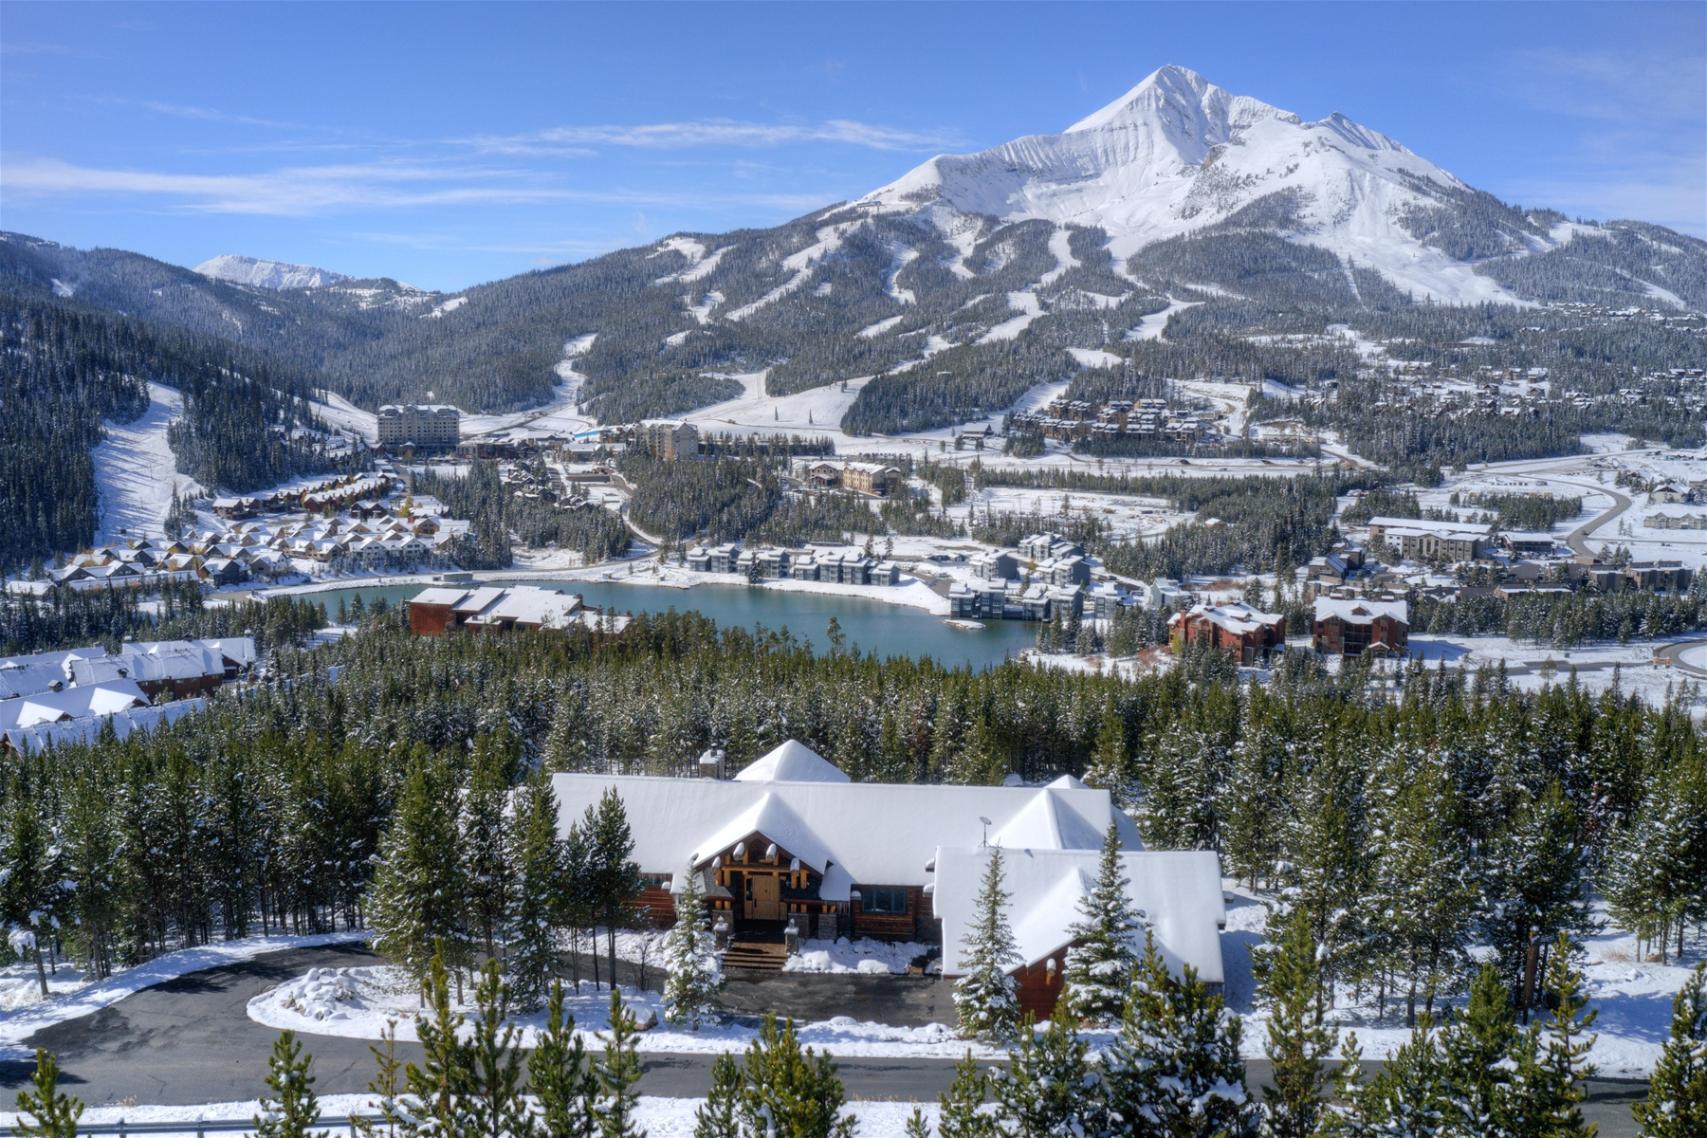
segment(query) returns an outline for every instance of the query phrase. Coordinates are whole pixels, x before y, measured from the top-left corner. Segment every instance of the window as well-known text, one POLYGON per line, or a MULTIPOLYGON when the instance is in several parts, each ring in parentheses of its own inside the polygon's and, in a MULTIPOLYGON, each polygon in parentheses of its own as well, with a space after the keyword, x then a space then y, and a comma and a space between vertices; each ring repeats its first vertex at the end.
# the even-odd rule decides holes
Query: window
POLYGON ((872 888, 868 887, 861 890, 863 912, 869 914, 907 914, 907 897, 905 888, 872 888))

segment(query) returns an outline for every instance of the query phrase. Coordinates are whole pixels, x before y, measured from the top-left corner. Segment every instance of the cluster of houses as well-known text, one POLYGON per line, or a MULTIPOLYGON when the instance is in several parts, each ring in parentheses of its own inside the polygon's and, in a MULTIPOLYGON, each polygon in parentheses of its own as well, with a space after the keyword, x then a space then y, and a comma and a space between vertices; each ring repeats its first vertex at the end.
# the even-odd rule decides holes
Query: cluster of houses
POLYGON ((940 972, 949 979, 966 971, 965 945, 978 918, 976 899, 988 859, 998 846, 1003 854, 1008 918, 1021 959, 1012 969, 1021 1008, 1045 1018, 1057 1002, 1081 904, 1097 879, 1100 849, 1111 826, 1118 836, 1129 907, 1143 913, 1166 963, 1177 975, 1189 964, 1207 984, 1224 982, 1220 937, 1225 915, 1218 855, 1211 851, 1147 851, 1130 819, 1114 806, 1109 794, 1067 774, 1041 787, 858 783, 802 743, 790 740, 727 778, 721 751, 701 758, 701 779, 599 774, 558 774, 551 780, 563 833, 611 791, 625 807, 645 885, 638 907, 663 925, 674 919, 674 897, 695 877, 720 936, 736 946, 746 940, 857 937, 940 944, 940 972))
POLYGON ((1039 434, 1046 438, 1069 443, 1087 440, 1111 440, 1125 438, 1165 439, 1183 443, 1195 443, 1215 435, 1215 419, 1207 414, 1171 407, 1162 399, 1118 400, 1098 402, 1060 397, 1036 411, 1015 413, 1008 417, 1009 431, 1039 434))
POLYGON ((562 631, 574 626, 619 631, 628 622, 626 617, 610 616, 583 605, 580 597, 553 589, 525 586, 437 586, 426 588, 406 603, 411 631, 418 635, 441 636, 460 630, 473 632, 562 631))
POLYGON ((892 560, 880 560, 855 549, 789 549, 773 547, 745 548, 734 542, 714 546, 696 546, 686 552, 683 563, 692 572, 734 574, 750 580, 792 580, 847 584, 895 586, 900 582, 900 567, 892 560))
POLYGON ((357 504, 346 514, 329 518, 310 517, 273 524, 256 521, 235 521, 222 531, 209 530, 183 538, 147 538, 81 552, 50 574, 53 584, 79 590, 106 588, 157 589, 168 584, 193 581, 213 587, 294 575, 319 564, 350 571, 414 566, 468 526, 425 513, 407 518, 392 516, 384 506, 357 504))
POLYGON ((387 471, 349 474, 282 486, 263 494, 217 497, 210 504, 211 512, 222 518, 236 520, 260 515, 305 511, 319 513, 331 509, 371 508, 397 487, 397 481, 387 471))
POLYGON ((206 693, 252 672, 256 662, 256 647, 251 637, 129 643, 110 653, 100 645, 0 659, 0 748, 14 754, 33 754, 51 747, 93 742, 109 729, 117 738, 172 722, 205 706, 206 693))

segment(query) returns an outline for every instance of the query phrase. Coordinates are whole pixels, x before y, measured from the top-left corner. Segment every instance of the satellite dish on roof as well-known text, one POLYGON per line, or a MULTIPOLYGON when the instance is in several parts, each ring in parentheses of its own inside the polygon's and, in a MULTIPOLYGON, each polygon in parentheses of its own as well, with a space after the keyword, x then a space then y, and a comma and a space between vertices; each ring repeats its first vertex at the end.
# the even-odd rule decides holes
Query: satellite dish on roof
POLYGON ((987 846, 987 835, 988 827, 993 824, 990 818, 980 815, 979 819, 983 826, 984 830, 981 840, 981 846, 987 846))

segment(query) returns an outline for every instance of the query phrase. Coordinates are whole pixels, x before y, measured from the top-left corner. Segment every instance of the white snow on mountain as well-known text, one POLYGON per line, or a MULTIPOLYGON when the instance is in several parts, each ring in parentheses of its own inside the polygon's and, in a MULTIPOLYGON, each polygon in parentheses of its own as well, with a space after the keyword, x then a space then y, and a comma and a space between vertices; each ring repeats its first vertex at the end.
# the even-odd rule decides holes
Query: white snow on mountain
MULTIPOLYGON (((1399 223, 1407 211, 1440 207, 1430 190, 1453 195, 1469 189, 1458 178, 1397 142, 1338 113, 1313 123, 1248 96, 1234 95, 1185 68, 1170 66, 1155 71, 1125 95, 1057 134, 1027 136, 976 154, 937 156, 851 205, 850 211, 911 214, 934 225, 951 244, 968 251, 984 217, 1102 227, 1110 236, 1110 250, 1120 262, 1148 244, 1202 229, 1273 193, 1299 192, 1298 228, 1289 239, 1321 247, 1380 271, 1401 287, 1450 301, 1512 300, 1497 283, 1422 243, 1399 223)), ((1063 273, 1071 262, 1064 232, 1051 242, 1063 273)))
POLYGON ((352 279, 348 276, 316 267, 280 262, 233 254, 226 254, 211 258, 194 267, 194 271, 210 278, 233 283, 276 290, 289 290, 321 287, 352 279))

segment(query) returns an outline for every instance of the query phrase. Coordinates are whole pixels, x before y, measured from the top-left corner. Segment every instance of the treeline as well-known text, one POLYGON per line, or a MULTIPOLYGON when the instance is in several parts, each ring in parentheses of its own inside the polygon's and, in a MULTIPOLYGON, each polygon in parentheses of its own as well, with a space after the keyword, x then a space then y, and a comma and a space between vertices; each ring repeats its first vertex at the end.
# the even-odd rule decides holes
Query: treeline
POLYGON ((0 654, 17 655, 98 644, 114 650, 125 641, 253 636, 260 651, 276 645, 300 643, 326 623, 323 611, 312 598, 285 597, 208 606, 198 583, 166 585, 146 609, 134 592, 127 590, 54 590, 40 595, 0 589, 0 654))
POLYGON ((1449 504, 1492 512, 1500 527, 1522 530, 1548 531, 1561 522, 1573 519, 1582 512, 1582 498, 1578 496, 1562 496, 1547 494, 1453 492, 1449 504))
POLYGON ((1596 642, 1658 639, 1707 628, 1707 573, 1698 573, 1690 594, 1665 595, 1641 590, 1603 594, 1587 590, 1558 593, 1519 594, 1508 597, 1469 594, 1447 601, 1415 593, 1410 600, 1410 625, 1412 632, 1469 636, 1506 636, 1518 641, 1564 647, 1596 642))

